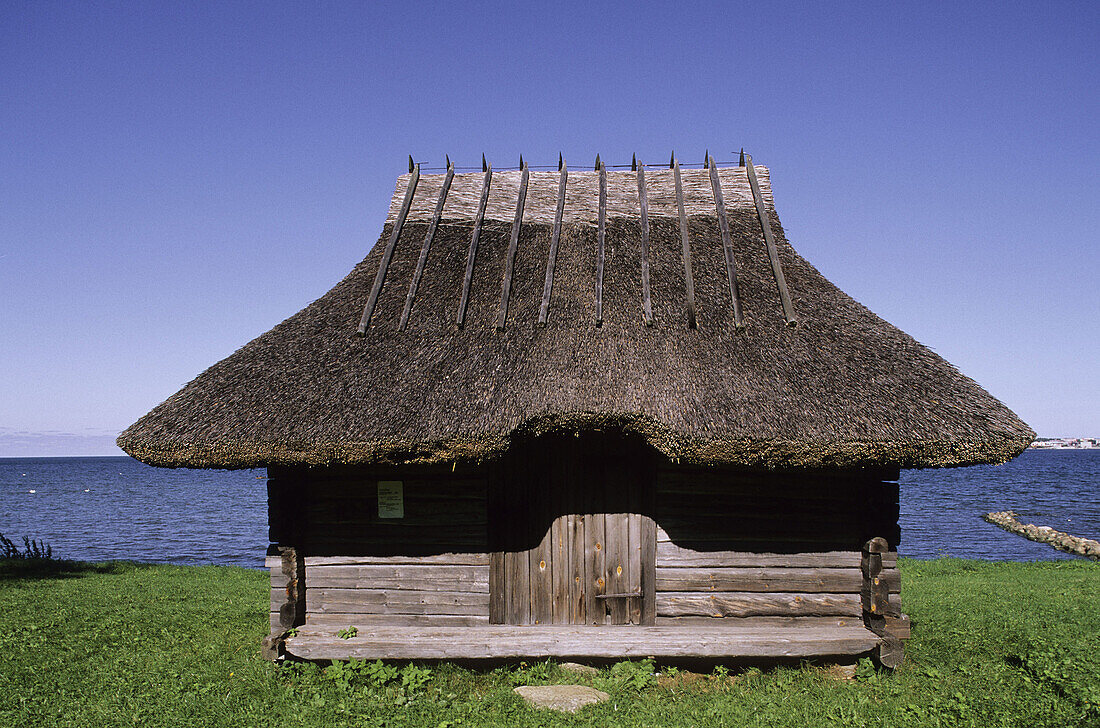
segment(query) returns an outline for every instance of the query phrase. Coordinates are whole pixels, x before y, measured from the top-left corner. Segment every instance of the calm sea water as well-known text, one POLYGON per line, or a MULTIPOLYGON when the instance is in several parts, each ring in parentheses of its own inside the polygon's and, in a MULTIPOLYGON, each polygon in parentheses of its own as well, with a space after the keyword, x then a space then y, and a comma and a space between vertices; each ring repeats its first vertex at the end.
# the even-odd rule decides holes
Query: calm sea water
MULTIPOLYGON (((149 467, 127 457, 0 459, 0 532, 20 544, 24 536, 45 540, 59 557, 84 560, 124 559, 189 564, 212 563, 261 568, 267 544, 265 471, 259 470, 235 471, 169 470, 149 467)), ((1100 538, 1100 450, 1028 451, 1009 464, 944 470, 903 471, 901 485, 902 555, 928 559, 944 555, 986 559, 1029 560, 1075 558, 1008 533, 981 520, 984 512, 1013 509, 1029 522, 1093 538, 1100 538)))

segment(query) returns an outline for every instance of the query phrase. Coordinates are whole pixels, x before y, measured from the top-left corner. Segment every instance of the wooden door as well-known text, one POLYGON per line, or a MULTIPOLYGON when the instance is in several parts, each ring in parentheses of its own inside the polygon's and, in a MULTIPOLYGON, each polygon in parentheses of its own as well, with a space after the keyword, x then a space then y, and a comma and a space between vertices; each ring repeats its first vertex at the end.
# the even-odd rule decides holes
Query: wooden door
POLYGON ((592 436, 538 439, 535 446, 517 449, 501 463, 491 484, 490 537, 493 549, 490 572, 490 622, 513 624, 654 624, 655 613, 656 524, 649 515, 655 474, 652 452, 633 443, 592 436))

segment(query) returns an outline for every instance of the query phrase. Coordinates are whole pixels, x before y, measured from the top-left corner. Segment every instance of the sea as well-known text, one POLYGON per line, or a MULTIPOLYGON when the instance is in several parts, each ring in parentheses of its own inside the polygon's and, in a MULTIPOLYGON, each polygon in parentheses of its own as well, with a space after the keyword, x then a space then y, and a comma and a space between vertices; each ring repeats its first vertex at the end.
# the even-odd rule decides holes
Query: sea
MULTIPOLYGON (((121 560, 183 564, 215 564, 262 568, 267 545, 266 474, 263 470, 221 471, 153 468, 128 457, 83 457, 75 458, 0 458, 0 533, 21 547, 24 537, 47 543, 58 558, 92 561, 121 560)), ((983 513, 1013 509, 1025 523, 1048 526, 1080 536, 1100 539, 1100 449, 1082 450, 1030 450, 1005 465, 902 472, 900 486, 901 555, 921 559, 951 556, 976 559, 1028 561, 1078 558, 1007 532, 982 520, 983 513)))

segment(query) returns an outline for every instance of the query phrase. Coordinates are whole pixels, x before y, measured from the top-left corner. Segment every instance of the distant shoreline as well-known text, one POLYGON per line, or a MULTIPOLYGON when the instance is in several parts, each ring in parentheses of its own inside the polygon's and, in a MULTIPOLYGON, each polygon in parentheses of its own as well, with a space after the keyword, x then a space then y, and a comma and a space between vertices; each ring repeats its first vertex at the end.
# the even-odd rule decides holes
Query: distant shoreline
MULTIPOLYGON (((1031 450, 1079 450, 1100 449, 1100 437, 1094 438, 1038 438, 1026 449, 1031 450)), ((25 460, 93 459, 105 459, 132 460, 130 456, 125 454, 115 455, 19 455, 12 455, 0 454, 0 461, 25 460)))
POLYGON ((1092 449, 1100 449, 1100 438, 1037 438, 1029 447, 1029 449, 1057 449, 1061 450, 1092 449))

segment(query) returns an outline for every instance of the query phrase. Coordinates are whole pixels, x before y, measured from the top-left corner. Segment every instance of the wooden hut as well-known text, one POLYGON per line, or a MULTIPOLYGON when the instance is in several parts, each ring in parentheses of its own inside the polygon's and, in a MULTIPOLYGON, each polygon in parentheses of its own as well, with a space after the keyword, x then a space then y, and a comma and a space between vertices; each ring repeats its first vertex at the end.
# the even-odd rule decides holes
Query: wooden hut
POLYGON ((267 468, 270 506, 271 633, 267 653, 310 658, 790 658, 871 654, 896 665, 909 627, 901 611, 897 562, 899 469, 1001 463, 1022 451, 1035 436, 1012 412, 947 362, 837 289, 791 248, 776 217, 767 168, 744 163, 719 167, 710 158, 702 168, 654 167, 530 170, 421 173, 418 167, 399 177, 385 226, 373 251, 327 294, 206 371, 120 435, 118 445, 142 462, 165 467, 267 468))

